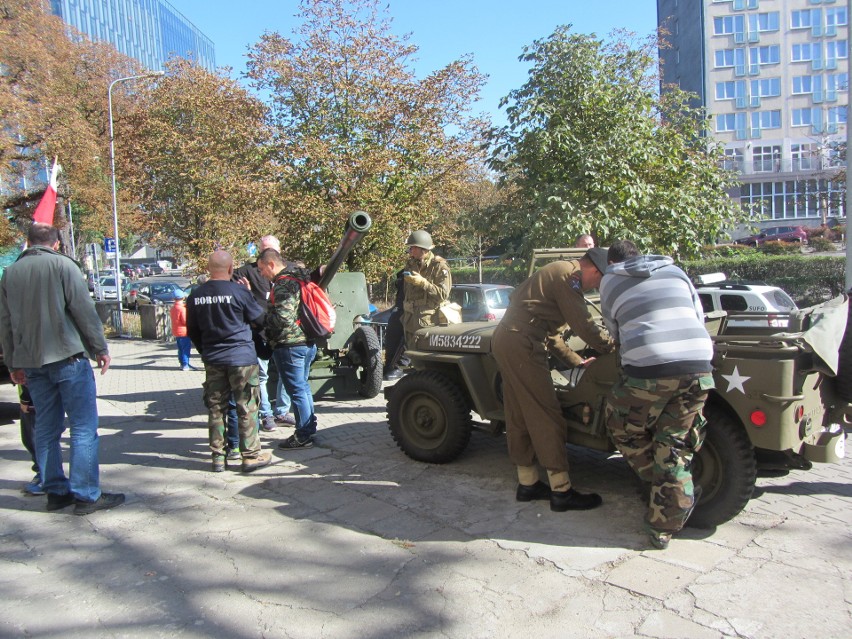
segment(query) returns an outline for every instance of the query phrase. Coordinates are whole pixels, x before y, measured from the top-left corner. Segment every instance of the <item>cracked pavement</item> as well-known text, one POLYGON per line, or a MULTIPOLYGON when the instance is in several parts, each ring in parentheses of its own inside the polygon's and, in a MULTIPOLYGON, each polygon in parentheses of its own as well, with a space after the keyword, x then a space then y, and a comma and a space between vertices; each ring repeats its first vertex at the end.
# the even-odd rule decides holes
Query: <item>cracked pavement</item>
POLYGON ((650 550, 642 529, 643 510, 629 470, 620 458, 571 447, 572 481, 582 490, 595 490, 605 498, 602 508, 582 513, 551 513, 546 502, 516 503, 515 481, 502 438, 475 432, 464 456, 447 465, 425 465, 406 458, 388 433, 383 399, 317 402, 320 431, 313 449, 284 452, 273 446, 293 431, 284 428, 261 438, 273 451, 273 464, 248 475, 210 472, 201 389, 203 372, 180 372, 173 344, 120 340, 110 342, 114 362, 105 377, 96 375, 101 416, 101 479, 104 490, 126 492, 125 506, 85 517, 44 512, 45 498, 25 496, 19 489, 31 478, 30 463, 20 441, 13 387, 0 389, 0 537, 0 636, 75 637, 387 638, 396 637, 608 637, 691 638, 848 637, 852 621, 852 461, 759 480, 754 498, 737 518, 713 531, 686 530, 664 551, 650 550))

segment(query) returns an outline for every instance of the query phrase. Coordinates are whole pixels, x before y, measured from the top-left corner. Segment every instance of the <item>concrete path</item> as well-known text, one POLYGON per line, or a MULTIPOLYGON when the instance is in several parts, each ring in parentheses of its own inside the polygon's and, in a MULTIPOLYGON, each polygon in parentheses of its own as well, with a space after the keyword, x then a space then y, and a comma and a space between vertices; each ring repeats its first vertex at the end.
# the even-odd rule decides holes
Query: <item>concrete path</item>
MULTIPOLYGON (((517 504, 504 439, 475 433, 468 451, 453 464, 435 466, 412 462, 397 449, 388 432, 383 399, 320 402, 317 446, 309 450, 274 453, 274 464, 251 475, 209 472, 205 414, 201 399, 202 372, 179 372, 174 347, 139 341, 113 341, 113 368, 98 381, 101 416, 101 470, 104 489, 127 493, 126 506, 85 517, 44 512, 44 498, 24 496, 19 489, 32 475, 20 441, 14 406, 6 403, 0 430, 0 637, 224 637, 237 638, 556 637, 745 638, 852 637, 852 461, 759 481, 755 497, 739 517, 713 531, 688 530, 665 551, 649 550, 642 528, 643 508, 623 460, 571 448, 572 476, 577 487, 602 493, 604 507, 585 513, 552 514, 546 503, 517 504)), ((263 440, 270 447, 293 431, 282 430, 263 440)), ((15 401, 11 387, 4 387, 0 400, 15 401)))

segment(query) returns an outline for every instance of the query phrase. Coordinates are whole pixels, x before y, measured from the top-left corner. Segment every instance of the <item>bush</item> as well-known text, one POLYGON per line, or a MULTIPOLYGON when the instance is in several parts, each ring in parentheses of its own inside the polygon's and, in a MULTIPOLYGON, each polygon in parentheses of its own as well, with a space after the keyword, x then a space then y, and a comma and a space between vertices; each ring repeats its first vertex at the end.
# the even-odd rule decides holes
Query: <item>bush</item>
POLYGON ((723 272, 731 279, 778 286, 787 292, 801 308, 828 300, 845 292, 845 257, 816 257, 801 255, 769 256, 756 251, 749 255, 740 257, 720 258, 686 262, 682 265, 684 269, 693 280, 700 274, 723 272))
POLYGON ((769 241, 763 243, 758 246, 759 251, 767 255, 786 255, 801 252, 801 248, 799 243, 775 241, 769 241))
POLYGON ((836 247, 832 241, 826 237, 818 236, 811 238, 809 244, 812 249, 817 252, 828 252, 836 250, 836 247))
POLYGON ((701 254, 702 258, 709 259, 723 257, 734 257, 742 255, 746 255, 754 252, 754 248, 745 245, 737 244, 723 244, 719 245, 706 245, 701 248, 701 254))

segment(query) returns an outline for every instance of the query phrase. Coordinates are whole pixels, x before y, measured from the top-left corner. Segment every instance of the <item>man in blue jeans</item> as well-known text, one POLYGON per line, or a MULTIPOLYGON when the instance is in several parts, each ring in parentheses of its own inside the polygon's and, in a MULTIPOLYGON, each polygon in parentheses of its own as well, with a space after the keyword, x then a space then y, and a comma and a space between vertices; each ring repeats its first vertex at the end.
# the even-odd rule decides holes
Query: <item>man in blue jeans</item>
POLYGON ((308 448, 313 446, 313 437, 317 429, 317 423, 311 391, 308 379, 311 364, 316 354, 316 345, 307 339, 299 323, 298 312, 301 296, 301 288, 298 280, 306 281, 311 278, 308 270, 286 262, 278 251, 270 248, 263 251, 257 259, 258 269, 273 285, 269 300, 265 323, 266 338, 272 351, 273 360, 292 403, 292 407, 296 423, 294 434, 279 444, 279 448, 286 449, 308 448))
POLYGON ((59 231, 50 225, 34 223, 28 233, 29 248, 4 272, 0 285, 0 340, 13 383, 27 384, 36 410, 35 447, 44 490, 47 494, 47 511, 57 511, 75 503, 74 514, 85 515, 120 505, 126 500, 122 493, 103 493, 99 486, 98 425, 95 381, 89 357, 95 358, 103 374, 107 372, 111 360, 101 324, 78 265, 70 258, 59 252, 59 231), (65 429, 65 414, 70 422, 70 477, 66 478, 63 470, 60 438, 65 429))

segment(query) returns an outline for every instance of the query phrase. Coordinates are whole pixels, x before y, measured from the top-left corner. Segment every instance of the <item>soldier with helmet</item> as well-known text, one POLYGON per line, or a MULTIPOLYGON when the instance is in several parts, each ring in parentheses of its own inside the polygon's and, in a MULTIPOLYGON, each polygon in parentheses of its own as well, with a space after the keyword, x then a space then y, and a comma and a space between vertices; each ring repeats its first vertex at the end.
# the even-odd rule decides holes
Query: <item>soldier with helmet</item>
POLYGON ((409 254, 403 274, 404 290, 403 316, 402 321, 405 333, 405 340, 407 347, 412 347, 414 334, 418 329, 438 323, 436 315, 440 306, 448 300, 452 284, 451 274, 446 260, 432 253, 434 245, 430 234, 424 230, 418 230, 411 233, 406 242, 409 254))

